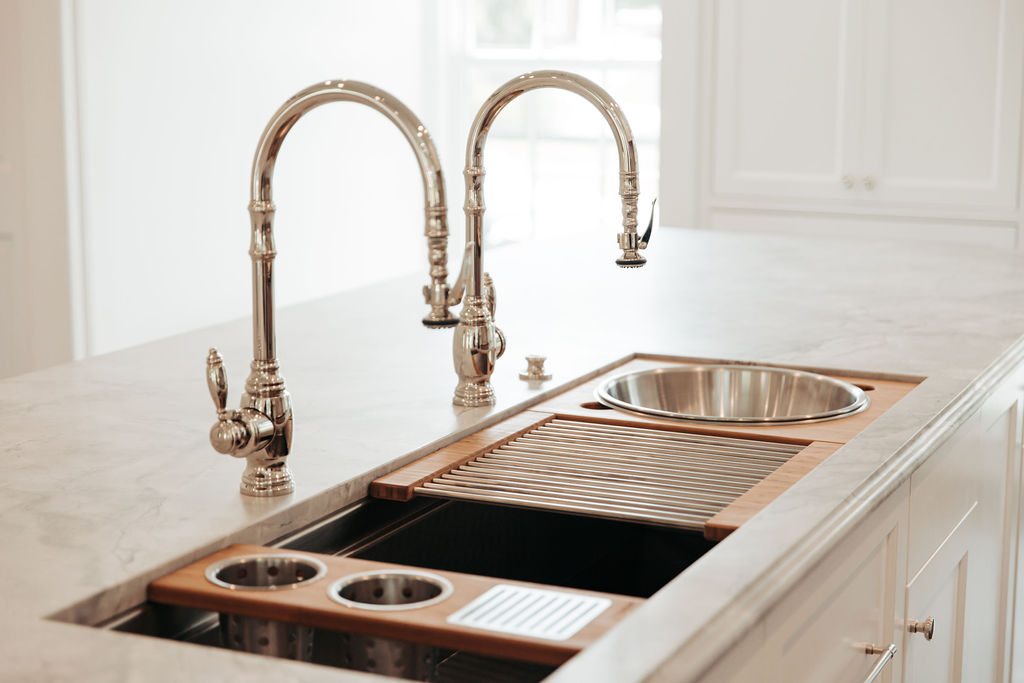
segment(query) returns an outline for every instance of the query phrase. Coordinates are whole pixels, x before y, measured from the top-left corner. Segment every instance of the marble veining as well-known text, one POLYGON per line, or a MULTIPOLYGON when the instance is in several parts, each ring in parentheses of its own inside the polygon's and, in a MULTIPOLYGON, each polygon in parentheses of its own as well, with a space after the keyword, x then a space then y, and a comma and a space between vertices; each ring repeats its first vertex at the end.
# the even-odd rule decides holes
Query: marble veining
POLYGON ((543 399, 575 380, 637 352, 924 376, 921 386, 823 465, 661 591, 603 639, 557 672, 554 681, 688 680, 696 669, 694 653, 713 650, 737 636, 737 625, 756 628, 765 611, 760 581, 796 549, 808 547, 846 521, 836 511, 896 484, 895 466, 913 460, 915 448, 950 431, 957 411, 941 417, 954 400, 984 386, 984 370, 994 361, 1020 352, 1012 346, 1024 331, 1024 257, 1008 252, 951 246, 803 239, 663 229, 653 238, 646 268, 623 274, 614 264, 614 236, 541 251, 513 248, 491 250, 487 266, 502 293, 496 317, 508 338, 508 351, 493 380, 499 403, 490 409, 452 407, 451 333, 420 328, 421 303, 412 276, 296 306, 279 312, 278 346, 282 372, 294 397, 295 431, 291 461, 297 491, 278 499, 247 499, 236 492, 241 462, 215 454, 206 442, 211 414, 202 365, 209 346, 221 348, 230 377, 244 377, 250 353, 250 321, 239 320, 135 348, 0 381, 0 448, 5 473, 0 479, 0 576, 5 577, 0 625, 0 678, 7 680, 282 680, 379 680, 365 675, 93 629, 47 618, 94 624, 142 601, 147 581, 233 542, 265 543, 364 497, 371 479, 543 399), (547 354, 554 380, 533 388, 517 378, 526 353, 547 354), (381 338, 402 340, 393 348, 380 349, 381 338))

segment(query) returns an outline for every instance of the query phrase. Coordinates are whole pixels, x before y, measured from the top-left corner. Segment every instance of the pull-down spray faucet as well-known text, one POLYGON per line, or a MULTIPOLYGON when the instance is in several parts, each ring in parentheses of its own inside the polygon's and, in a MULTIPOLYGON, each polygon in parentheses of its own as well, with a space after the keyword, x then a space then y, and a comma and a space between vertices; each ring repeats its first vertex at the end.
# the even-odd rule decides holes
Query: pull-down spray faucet
POLYGON ((541 88, 560 88, 582 96, 599 110, 612 130, 617 146, 620 171, 619 192, 621 198, 623 231, 618 235, 618 244, 623 253, 615 262, 622 267, 640 267, 647 261, 638 251, 646 248, 650 231, 641 238, 637 232, 638 171, 636 150, 630 127, 618 104, 600 86, 581 76, 566 72, 549 70, 523 74, 502 85, 484 103, 473 122, 467 142, 465 176, 466 247, 460 274, 449 295, 449 304, 456 304, 465 292, 465 300, 454 336, 453 355, 458 381, 452 403, 463 406, 481 406, 494 404, 494 393, 490 381, 496 359, 504 353, 505 336, 494 324, 494 287, 482 264, 483 215, 485 210, 483 194, 483 148, 490 128, 496 116, 507 104, 526 91, 541 88))
POLYGON ((424 287, 424 296, 431 309, 422 323, 429 327, 450 327, 458 321, 448 310, 449 290, 447 283, 447 223, 444 182, 440 162, 429 133, 412 111, 389 93, 359 81, 341 80, 321 82, 301 91, 283 104, 267 125, 259 141, 253 164, 249 210, 252 225, 251 244, 253 299, 253 359, 239 410, 227 410, 227 380, 220 354, 212 348, 207 359, 207 383, 218 412, 218 421, 210 431, 210 440, 216 451, 248 459, 240 487, 243 494, 258 496, 282 495, 293 491, 293 479, 286 462, 292 435, 292 404, 277 362, 274 314, 273 262, 276 255, 273 233, 272 175, 281 145, 294 124, 308 111, 327 102, 346 101, 361 103, 381 112, 399 128, 415 153, 423 180, 426 218, 425 233, 428 241, 431 283, 424 287))

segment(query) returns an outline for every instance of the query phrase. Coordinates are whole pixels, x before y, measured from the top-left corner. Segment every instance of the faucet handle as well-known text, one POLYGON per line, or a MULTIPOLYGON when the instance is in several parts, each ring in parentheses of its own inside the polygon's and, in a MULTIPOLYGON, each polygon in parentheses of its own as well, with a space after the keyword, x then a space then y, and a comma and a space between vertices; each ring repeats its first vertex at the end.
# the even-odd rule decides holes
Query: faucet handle
POLYGON ((216 348, 211 348, 207 357, 207 384, 212 399, 219 414, 225 413, 226 408, 227 396, 228 392, 226 372, 223 366, 223 360, 216 348))
POLYGON ((651 211, 649 221, 645 233, 640 239, 638 246, 638 249, 644 249, 647 247, 652 234, 655 211, 654 211, 657 200, 656 196, 652 202, 651 211))
POLYGON ((496 307, 496 293, 492 278, 489 273, 484 272, 482 280, 482 292, 487 308, 490 313, 492 320, 494 319, 496 307))

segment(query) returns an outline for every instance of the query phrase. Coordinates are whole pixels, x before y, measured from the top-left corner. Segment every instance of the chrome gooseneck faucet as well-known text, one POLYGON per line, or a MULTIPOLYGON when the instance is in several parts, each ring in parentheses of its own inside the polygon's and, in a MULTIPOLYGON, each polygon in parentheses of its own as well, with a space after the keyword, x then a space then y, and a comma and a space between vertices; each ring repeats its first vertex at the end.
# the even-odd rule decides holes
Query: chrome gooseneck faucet
POLYGON ((629 125, 618 104, 600 86, 581 76, 566 72, 549 70, 523 74, 502 85, 486 101, 474 119, 467 142, 465 176, 466 247, 461 271, 449 298, 449 304, 457 303, 465 292, 465 300, 454 336, 453 355, 458 382, 452 403, 462 406, 481 406, 494 404, 494 394, 490 379, 496 361, 505 351, 505 337, 493 322, 495 299, 494 288, 489 275, 483 272, 482 259, 483 218, 485 208, 483 193, 483 148, 490 128, 496 116, 507 104, 526 91, 541 88, 559 88, 578 94, 597 107, 611 128, 617 144, 620 170, 619 192, 621 199, 623 232, 618 235, 618 244, 623 254, 615 262, 622 267, 640 267, 647 261, 638 251, 646 248, 650 232, 642 238, 637 233, 638 174, 636 149, 629 125))
POLYGON ((253 299, 253 359, 239 410, 227 410, 227 380, 220 354, 212 348, 207 359, 207 383, 218 412, 218 421, 210 431, 211 444, 219 452, 248 459, 240 487, 243 494, 255 496, 276 496, 293 491, 293 479, 286 462, 292 438, 292 404, 277 362, 274 314, 273 262, 276 255, 273 234, 274 205, 270 183, 281 144, 295 123, 307 112, 322 104, 337 101, 358 102, 380 111, 400 129, 415 153, 423 179, 426 221, 424 230, 428 241, 431 283, 424 287, 424 296, 431 309, 422 323, 429 327, 451 327, 458 319, 448 311, 449 289, 447 282, 447 221, 444 183, 440 162, 429 133, 412 111, 389 93, 359 81, 339 80, 322 82, 302 90, 282 105, 267 125, 257 147, 252 169, 250 213, 253 299))

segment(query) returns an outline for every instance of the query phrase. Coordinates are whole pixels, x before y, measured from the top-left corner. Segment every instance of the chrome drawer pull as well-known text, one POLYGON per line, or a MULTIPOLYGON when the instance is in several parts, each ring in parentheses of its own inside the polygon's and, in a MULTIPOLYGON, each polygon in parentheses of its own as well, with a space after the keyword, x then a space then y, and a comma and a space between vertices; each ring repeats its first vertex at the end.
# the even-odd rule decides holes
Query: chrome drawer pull
POLYGON ((897 649, 895 644, 891 644, 886 648, 882 648, 872 645, 865 646, 865 654, 877 654, 882 655, 872 670, 865 679, 864 683, 872 683, 878 678, 885 668, 895 656, 897 649))

